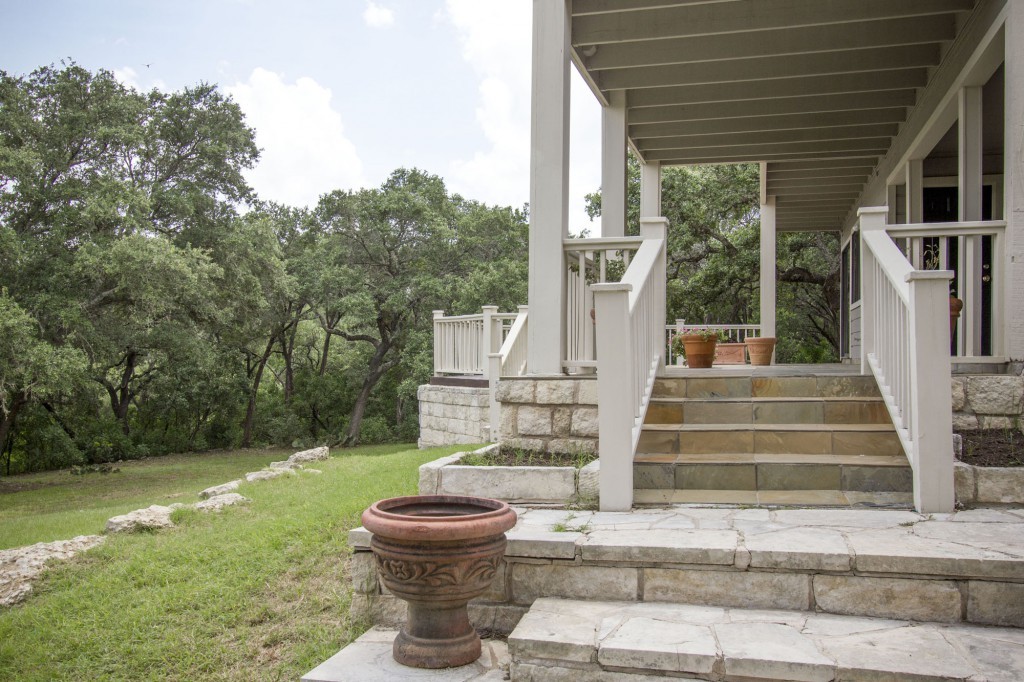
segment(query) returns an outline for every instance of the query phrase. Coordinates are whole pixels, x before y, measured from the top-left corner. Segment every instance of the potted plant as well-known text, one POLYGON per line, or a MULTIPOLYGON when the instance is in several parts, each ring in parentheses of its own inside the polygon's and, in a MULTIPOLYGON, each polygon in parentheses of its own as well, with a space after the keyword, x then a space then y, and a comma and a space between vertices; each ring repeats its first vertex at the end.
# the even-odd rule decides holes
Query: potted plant
MULTIPOLYGON (((951 289, 949 295, 949 314, 950 336, 954 339, 957 322, 961 315, 964 305, 963 300, 955 296, 952 287, 952 280, 950 283, 951 289)), ((924 268, 927 270, 935 270, 939 269, 941 265, 940 250, 938 240, 935 240, 926 247, 924 251, 924 268)))
POLYGON ((687 366, 691 368, 710 368, 713 364, 717 342, 724 339, 724 335, 721 331, 704 327, 681 329, 673 340, 673 349, 675 349, 677 342, 682 345, 682 350, 687 362, 687 366))

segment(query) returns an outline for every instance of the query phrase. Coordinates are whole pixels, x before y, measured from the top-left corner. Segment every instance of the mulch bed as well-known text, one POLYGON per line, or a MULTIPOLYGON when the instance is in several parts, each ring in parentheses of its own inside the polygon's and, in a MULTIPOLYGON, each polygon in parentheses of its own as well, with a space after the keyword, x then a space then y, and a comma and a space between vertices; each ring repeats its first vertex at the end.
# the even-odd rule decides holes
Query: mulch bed
POLYGON ((962 461, 973 466, 992 467, 1013 467, 1024 466, 1024 434, 1015 429, 988 429, 973 431, 961 431, 957 432, 963 439, 962 461))

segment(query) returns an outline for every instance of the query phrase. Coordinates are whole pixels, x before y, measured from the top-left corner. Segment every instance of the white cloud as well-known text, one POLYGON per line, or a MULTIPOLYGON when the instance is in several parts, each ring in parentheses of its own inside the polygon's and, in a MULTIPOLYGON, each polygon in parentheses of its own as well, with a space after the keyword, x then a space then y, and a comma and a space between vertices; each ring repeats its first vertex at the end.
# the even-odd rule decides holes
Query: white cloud
POLYGON ((394 11, 370 0, 362 15, 365 22, 370 28, 384 28, 389 27, 394 24, 394 11))
MULTIPOLYGON (((502 0, 446 0, 446 12, 460 39, 463 57, 478 75, 477 120, 489 146, 469 159, 455 160, 446 176, 455 191, 483 201, 517 206, 529 200, 530 142, 531 51, 532 29, 531 3, 502 0)), ((595 235, 600 229, 589 221, 584 209, 584 195, 597 189, 600 182, 600 106, 572 68, 570 196, 569 229, 575 233, 588 226, 595 235)))
POLYGON ((154 88, 164 91, 168 90, 166 83, 161 79, 144 79, 141 74, 132 67, 128 66, 114 69, 114 75, 116 79, 124 85, 142 92, 148 91, 154 88))
POLYGON ((341 117, 331 104, 332 92, 309 77, 302 77, 293 83, 286 83, 279 74, 257 67, 247 80, 225 89, 244 110, 248 124, 256 129, 256 143, 262 149, 261 158, 256 167, 247 173, 247 179, 262 198, 296 206, 314 205, 321 194, 337 189, 354 189, 364 186, 363 165, 354 145, 345 135, 341 117))

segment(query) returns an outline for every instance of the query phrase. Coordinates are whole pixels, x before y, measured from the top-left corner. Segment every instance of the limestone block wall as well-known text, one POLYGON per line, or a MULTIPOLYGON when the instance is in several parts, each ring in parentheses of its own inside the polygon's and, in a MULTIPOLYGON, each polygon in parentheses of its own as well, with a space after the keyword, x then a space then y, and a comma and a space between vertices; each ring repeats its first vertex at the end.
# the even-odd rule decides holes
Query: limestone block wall
POLYGON ((581 378, 504 378, 498 383, 496 399, 501 403, 500 435, 502 443, 514 447, 547 452, 597 452, 599 431, 597 402, 598 398, 596 376, 581 378))
POLYGON ((446 445, 483 443, 490 441, 489 412, 489 393, 487 387, 472 387, 421 385, 418 390, 420 436, 418 442, 419 448, 425 448, 446 445))
POLYGON ((1024 411, 1024 377, 1012 375, 954 375, 952 379, 952 394, 953 426, 955 430, 963 430, 1024 427, 1021 416, 1024 411))

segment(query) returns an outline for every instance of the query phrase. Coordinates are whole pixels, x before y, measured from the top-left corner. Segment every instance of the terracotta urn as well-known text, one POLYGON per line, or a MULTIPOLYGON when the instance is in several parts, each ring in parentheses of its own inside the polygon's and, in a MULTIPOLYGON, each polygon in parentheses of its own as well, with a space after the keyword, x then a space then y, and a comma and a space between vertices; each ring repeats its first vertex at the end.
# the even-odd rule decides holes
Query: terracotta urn
POLYGON ((747 337, 746 342, 751 365, 760 366, 766 366, 771 364, 772 357, 776 343, 776 337, 747 337))
POLYGON ((408 603, 408 618, 394 642, 393 655, 398 663, 419 668, 441 668, 462 666, 474 662, 481 654, 480 639, 468 618, 467 603, 487 590, 496 575, 506 547, 505 532, 515 526, 517 515, 506 503, 493 499, 458 496, 431 495, 392 498, 376 502, 362 514, 362 524, 372 534, 371 547, 381 579, 388 590, 408 603))
POLYGON ((715 356, 717 342, 717 338, 713 337, 706 341, 700 334, 682 334, 682 340, 685 350, 686 363, 689 368, 708 368, 712 367, 715 356))

